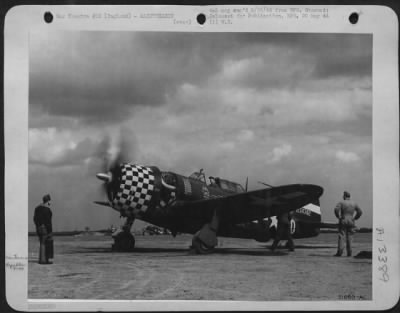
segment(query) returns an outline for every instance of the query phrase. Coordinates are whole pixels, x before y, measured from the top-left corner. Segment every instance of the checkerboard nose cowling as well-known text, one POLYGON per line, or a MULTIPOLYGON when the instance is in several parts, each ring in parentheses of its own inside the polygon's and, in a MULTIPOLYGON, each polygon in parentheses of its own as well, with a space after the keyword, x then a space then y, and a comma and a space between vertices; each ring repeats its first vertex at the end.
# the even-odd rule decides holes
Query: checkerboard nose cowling
POLYGON ((154 191, 154 174, 150 168, 144 166, 128 164, 122 164, 121 169, 120 186, 112 202, 114 207, 124 211, 132 211, 135 209, 143 211, 143 212, 147 210, 149 204, 154 191))

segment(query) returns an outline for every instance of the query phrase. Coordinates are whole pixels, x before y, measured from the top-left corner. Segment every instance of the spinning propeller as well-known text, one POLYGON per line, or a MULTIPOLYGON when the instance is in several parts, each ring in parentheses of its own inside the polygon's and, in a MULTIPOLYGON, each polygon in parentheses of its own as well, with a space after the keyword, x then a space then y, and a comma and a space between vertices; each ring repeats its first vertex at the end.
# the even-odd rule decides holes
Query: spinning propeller
MULTIPOLYGON (((96 153, 98 158, 102 160, 102 163, 100 167, 100 171, 95 175, 99 180, 103 181, 102 188, 102 192, 106 194, 109 201, 112 202, 114 196, 114 192, 118 189, 120 184, 121 164, 127 162, 129 155, 132 150, 133 144, 129 139, 133 137, 128 138, 128 132, 121 129, 119 139, 116 144, 112 145, 110 137, 106 136, 100 143, 96 153)), ((103 205, 109 205, 108 202, 95 201, 95 203, 103 205)))

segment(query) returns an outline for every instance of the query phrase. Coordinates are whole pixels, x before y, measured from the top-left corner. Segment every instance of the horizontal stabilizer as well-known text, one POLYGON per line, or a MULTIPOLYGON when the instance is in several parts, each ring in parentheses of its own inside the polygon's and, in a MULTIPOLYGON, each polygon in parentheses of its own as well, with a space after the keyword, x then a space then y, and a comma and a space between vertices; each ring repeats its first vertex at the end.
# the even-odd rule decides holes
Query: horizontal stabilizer
POLYGON ((111 207, 110 203, 105 201, 94 201, 94 203, 100 205, 104 206, 111 207))
POLYGON ((325 223, 321 222, 320 224, 319 222, 319 227, 322 228, 327 228, 334 229, 338 228, 339 224, 337 223, 325 223))
POLYGON ((333 223, 315 222, 313 221, 301 220, 301 223, 314 226, 314 227, 323 228, 333 229, 337 229, 339 225, 337 224, 339 223, 333 223))

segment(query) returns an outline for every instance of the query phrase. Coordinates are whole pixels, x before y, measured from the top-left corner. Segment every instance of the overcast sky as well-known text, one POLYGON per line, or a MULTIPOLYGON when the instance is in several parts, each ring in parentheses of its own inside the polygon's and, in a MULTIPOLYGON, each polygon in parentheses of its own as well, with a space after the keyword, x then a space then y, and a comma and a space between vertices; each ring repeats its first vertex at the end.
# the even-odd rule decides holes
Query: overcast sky
POLYGON ((29 143, 29 229, 34 230, 32 218, 34 207, 40 202, 43 194, 50 193, 53 199, 53 224, 56 231, 82 229, 87 226, 94 230, 123 223, 116 211, 93 204, 93 200, 104 200, 96 173, 101 170, 100 152, 106 136, 115 144, 122 129, 128 136, 131 162, 152 165, 186 175, 203 167, 207 176, 218 176, 244 184, 248 175, 250 189, 261 188, 260 181, 273 185, 308 183, 321 185, 324 189, 321 204, 323 220, 334 222, 333 208, 346 189, 365 212, 357 226, 372 227, 372 36, 356 34, 279 34, 217 33, 85 32, 32 33, 30 40, 29 143))

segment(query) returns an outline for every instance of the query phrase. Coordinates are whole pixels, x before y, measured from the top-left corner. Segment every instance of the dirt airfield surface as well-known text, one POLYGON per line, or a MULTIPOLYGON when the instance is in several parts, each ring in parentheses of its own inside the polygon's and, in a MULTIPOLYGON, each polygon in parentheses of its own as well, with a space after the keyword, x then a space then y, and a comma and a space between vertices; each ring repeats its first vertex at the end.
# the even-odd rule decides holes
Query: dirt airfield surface
MULTIPOLYGON (((271 243, 259 243, 252 240, 225 238, 219 238, 219 244, 214 253, 206 255, 195 255, 190 253, 188 248, 191 244, 191 235, 180 235, 175 238, 169 235, 145 236, 136 236, 136 250, 132 252, 111 252, 111 245, 113 241, 111 237, 90 235, 81 236, 55 237, 55 257, 53 265, 41 265, 37 264, 39 246, 37 237, 29 237, 28 299, 64 299, 149 300, 255 300, 260 301, 283 300, 372 300, 372 260, 349 257, 333 257, 336 251, 337 235, 328 233, 312 238, 295 240, 296 252, 289 252, 285 249, 277 249, 274 253, 269 250, 271 243)), ((372 234, 356 233, 354 240, 353 255, 372 250, 372 234)))

